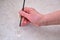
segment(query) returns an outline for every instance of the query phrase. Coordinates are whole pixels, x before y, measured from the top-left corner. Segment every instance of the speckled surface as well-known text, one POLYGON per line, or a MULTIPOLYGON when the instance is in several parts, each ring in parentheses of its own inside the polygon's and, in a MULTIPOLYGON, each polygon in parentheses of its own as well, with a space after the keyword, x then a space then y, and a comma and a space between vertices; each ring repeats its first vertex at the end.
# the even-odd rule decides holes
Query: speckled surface
MULTIPOLYGON (((60 25, 54 25, 46 26, 36 27, 32 25, 31 24, 24 27, 19 27, 19 17, 18 13, 21 8, 22 8, 22 4, 23 0, 0 0, 0 40, 60 40, 60 25)), ((38 11, 44 14, 46 14, 53 11, 60 10, 60 0, 26 0, 26 5, 25 6, 31 7, 36 9, 38 11)))

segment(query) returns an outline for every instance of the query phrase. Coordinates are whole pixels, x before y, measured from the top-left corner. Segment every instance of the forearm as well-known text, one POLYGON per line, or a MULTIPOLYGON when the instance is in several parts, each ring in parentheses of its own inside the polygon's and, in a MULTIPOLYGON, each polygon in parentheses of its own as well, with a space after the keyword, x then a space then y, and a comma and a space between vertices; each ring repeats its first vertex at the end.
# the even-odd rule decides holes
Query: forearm
POLYGON ((43 19, 40 21, 40 25, 53 25, 60 24, 60 9, 59 11, 53 12, 45 15, 43 19))

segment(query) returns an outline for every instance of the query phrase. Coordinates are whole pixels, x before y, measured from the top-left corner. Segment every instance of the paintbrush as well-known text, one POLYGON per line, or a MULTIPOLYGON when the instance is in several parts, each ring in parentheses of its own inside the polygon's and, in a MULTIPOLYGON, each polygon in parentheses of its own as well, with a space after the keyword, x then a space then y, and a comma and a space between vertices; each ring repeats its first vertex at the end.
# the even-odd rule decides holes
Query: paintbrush
MULTIPOLYGON (((23 2, 22 12, 23 10, 24 12, 25 1, 25 0, 23 2)), ((19 26, 21 26, 22 18, 24 16, 21 16, 20 22, 19 26)))

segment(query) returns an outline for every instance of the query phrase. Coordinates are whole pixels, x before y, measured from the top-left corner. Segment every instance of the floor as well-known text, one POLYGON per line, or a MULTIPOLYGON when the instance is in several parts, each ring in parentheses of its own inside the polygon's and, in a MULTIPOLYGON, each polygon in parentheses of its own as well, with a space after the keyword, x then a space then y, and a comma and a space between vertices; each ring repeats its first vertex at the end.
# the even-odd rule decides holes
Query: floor
MULTIPOLYGON (((0 40, 60 40, 60 25, 52 25, 46 26, 36 27, 31 24, 28 25, 23 27, 19 27, 19 22, 20 18, 19 20, 19 14, 18 13, 20 9, 21 11, 23 0, 0 0, 0 40)), ((39 12, 43 14, 48 14, 48 13, 53 11, 60 10, 60 0, 26 0, 26 5, 25 6, 34 8, 39 12)))

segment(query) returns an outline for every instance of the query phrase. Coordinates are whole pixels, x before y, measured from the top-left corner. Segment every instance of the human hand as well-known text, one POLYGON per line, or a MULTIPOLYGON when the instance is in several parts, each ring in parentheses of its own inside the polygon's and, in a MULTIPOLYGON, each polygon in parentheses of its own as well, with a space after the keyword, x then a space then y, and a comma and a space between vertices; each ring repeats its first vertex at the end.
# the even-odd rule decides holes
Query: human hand
POLYGON ((24 11, 20 11, 19 14, 24 17, 22 17, 22 21, 21 25, 23 26, 29 23, 31 23, 35 25, 35 26, 39 26, 40 24, 40 22, 39 21, 45 16, 41 14, 34 9, 32 8, 27 7, 23 9, 25 10, 24 11), (26 18, 26 19, 25 20, 25 18, 26 18))

